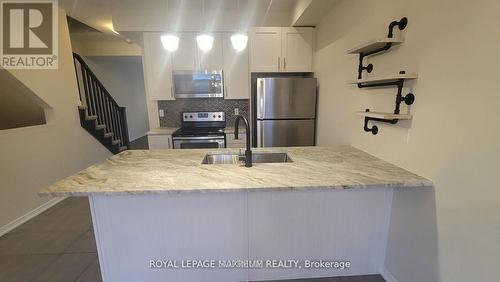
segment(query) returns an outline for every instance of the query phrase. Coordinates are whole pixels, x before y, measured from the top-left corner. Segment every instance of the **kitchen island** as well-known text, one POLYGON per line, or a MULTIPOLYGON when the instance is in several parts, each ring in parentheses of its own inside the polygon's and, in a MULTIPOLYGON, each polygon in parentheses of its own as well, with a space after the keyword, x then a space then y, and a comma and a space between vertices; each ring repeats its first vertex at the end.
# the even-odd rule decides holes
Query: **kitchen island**
POLYGON ((104 281, 239 281, 368 274, 379 273, 384 261, 390 225, 393 194, 398 190, 430 188, 433 182, 349 146, 328 147, 261 148, 255 152, 286 152, 292 162, 284 163, 259 163, 250 168, 237 164, 201 164, 207 153, 238 152, 229 150, 162 150, 126 151, 58 182, 40 192, 41 195, 62 196, 89 196, 101 270, 104 281), (337 263, 326 266, 320 260, 337 263))

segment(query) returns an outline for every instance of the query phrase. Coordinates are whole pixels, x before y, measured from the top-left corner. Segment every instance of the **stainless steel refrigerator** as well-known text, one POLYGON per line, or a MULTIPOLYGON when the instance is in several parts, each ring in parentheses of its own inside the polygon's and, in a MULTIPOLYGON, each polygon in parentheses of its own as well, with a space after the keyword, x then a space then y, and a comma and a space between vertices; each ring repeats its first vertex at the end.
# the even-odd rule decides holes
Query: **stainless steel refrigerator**
POLYGON ((315 146, 316 104, 317 95, 316 94, 317 82, 315 78, 290 77, 279 77, 275 78, 257 78, 256 93, 252 102, 255 104, 255 115, 253 119, 255 123, 254 130, 254 144, 258 147, 277 147, 300 146, 315 146))

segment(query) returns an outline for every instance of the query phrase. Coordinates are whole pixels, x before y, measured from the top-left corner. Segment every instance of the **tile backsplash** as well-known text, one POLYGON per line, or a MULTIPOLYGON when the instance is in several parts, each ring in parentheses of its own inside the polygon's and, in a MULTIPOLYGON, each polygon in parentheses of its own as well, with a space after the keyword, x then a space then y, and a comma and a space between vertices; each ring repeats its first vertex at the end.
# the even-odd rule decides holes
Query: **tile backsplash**
POLYGON ((159 110, 164 110, 164 117, 160 117, 160 126, 165 127, 181 127, 181 113, 185 111, 224 111, 226 114, 226 122, 228 127, 234 126, 235 119, 234 110, 235 108, 239 108, 239 114, 248 118, 249 108, 249 100, 246 99, 242 100, 228 100, 221 98, 198 98, 194 99, 180 99, 169 101, 158 101, 158 106, 159 110))

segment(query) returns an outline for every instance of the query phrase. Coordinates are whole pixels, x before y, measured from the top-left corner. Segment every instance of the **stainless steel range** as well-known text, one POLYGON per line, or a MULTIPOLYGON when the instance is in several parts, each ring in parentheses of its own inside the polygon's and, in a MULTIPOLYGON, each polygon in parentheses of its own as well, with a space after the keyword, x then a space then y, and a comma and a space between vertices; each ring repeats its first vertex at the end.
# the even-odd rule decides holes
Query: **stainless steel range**
POLYGON ((224 112, 182 112, 182 127, 174 132, 172 135, 173 145, 174 149, 185 149, 208 148, 225 148, 226 144, 224 129, 226 125, 225 114, 224 112))

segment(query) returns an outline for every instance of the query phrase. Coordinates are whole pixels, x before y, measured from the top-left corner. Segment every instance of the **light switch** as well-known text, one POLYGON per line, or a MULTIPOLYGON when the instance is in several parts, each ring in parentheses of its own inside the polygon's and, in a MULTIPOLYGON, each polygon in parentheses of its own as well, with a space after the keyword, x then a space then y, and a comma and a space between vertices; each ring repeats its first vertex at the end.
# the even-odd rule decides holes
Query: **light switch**
POLYGON ((235 115, 239 115, 239 108, 234 108, 234 113, 235 115))
POLYGON ((159 111, 159 117, 164 117, 164 111, 165 110, 161 109, 159 111))

